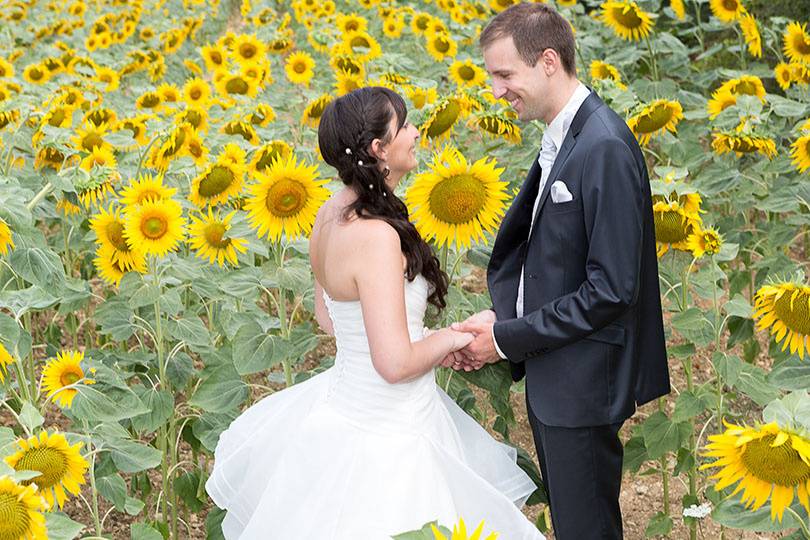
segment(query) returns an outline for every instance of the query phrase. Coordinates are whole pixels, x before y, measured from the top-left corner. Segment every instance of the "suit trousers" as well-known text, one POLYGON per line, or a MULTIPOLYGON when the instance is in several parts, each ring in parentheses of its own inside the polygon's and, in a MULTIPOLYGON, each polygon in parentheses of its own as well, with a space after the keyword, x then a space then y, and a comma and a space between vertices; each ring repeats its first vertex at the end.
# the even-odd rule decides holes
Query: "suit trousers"
POLYGON ((618 435, 623 422, 608 425, 576 428, 558 427, 545 425, 537 419, 527 399, 527 411, 534 438, 543 479, 549 499, 553 529, 556 540, 614 540, 623 538, 621 513, 619 499, 622 475, 623 447, 618 435))

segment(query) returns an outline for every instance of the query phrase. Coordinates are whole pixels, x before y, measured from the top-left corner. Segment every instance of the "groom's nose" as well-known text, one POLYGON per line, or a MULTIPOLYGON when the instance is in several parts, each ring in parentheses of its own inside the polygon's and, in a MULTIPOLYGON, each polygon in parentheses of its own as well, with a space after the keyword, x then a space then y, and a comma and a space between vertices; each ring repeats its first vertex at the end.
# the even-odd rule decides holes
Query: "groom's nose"
POLYGON ((492 86, 492 93, 495 98, 498 99, 502 98, 507 92, 507 88, 503 85, 493 81, 492 86))

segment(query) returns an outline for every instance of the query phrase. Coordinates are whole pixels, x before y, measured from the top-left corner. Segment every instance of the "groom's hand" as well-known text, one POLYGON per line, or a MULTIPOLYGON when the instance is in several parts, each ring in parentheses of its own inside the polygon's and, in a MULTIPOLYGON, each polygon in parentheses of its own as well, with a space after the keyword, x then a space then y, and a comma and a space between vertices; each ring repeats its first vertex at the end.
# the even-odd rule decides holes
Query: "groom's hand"
POLYGON ((495 320, 495 314, 490 309, 475 315, 466 321, 461 323, 455 323, 450 327, 454 330, 465 332, 469 332, 475 334, 476 338, 461 351, 473 363, 479 368, 488 363, 493 363, 499 361, 500 357, 497 352, 493 338, 493 327, 495 320))

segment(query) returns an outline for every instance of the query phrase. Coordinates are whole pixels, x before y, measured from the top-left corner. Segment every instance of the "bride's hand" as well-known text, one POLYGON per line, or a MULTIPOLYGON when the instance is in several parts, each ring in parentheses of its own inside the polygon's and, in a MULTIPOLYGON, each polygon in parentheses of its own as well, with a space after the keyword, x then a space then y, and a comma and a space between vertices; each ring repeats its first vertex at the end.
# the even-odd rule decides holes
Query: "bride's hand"
POLYGON ((448 332, 452 340, 451 351, 454 352, 464 348, 465 347, 474 340, 475 336, 474 334, 467 332, 461 332, 453 330, 449 328, 445 328, 444 331, 448 332))

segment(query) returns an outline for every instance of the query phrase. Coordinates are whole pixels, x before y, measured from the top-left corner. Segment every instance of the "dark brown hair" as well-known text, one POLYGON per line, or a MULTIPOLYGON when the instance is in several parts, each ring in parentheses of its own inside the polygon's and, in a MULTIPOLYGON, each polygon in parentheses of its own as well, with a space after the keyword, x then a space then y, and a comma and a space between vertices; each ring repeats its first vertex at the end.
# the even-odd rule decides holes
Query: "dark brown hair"
POLYGON ((405 103, 401 96, 385 87, 362 87, 334 100, 325 109, 320 119, 318 134, 319 149, 326 163, 337 169, 340 179, 357 194, 357 199, 344 210, 344 218, 348 218, 352 213, 363 219, 380 219, 392 226, 399 235, 401 249, 407 260, 407 278, 411 282, 420 272, 433 287, 427 300, 441 311, 446 305, 445 298, 448 288, 448 278, 430 247, 409 220, 407 207, 386 185, 387 169, 381 171, 377 165, 379 160, 369 151, 373 139, 379 139, 386 145, 392 138, 389 128, 392 117, 397 119, 397 133, 404 125, 407 114, 405 103))
POLYGON ((499 39, 511 36, 519 55, 527 65, 534 66, 545 49, 553 49, 560 57, 564 69, 570 76, 576 76, 575 42, 571 25, 555 10, 546 4, 522 2, 511 6, 494 17, 480 34, 479 43, 482 49, 499 39))

